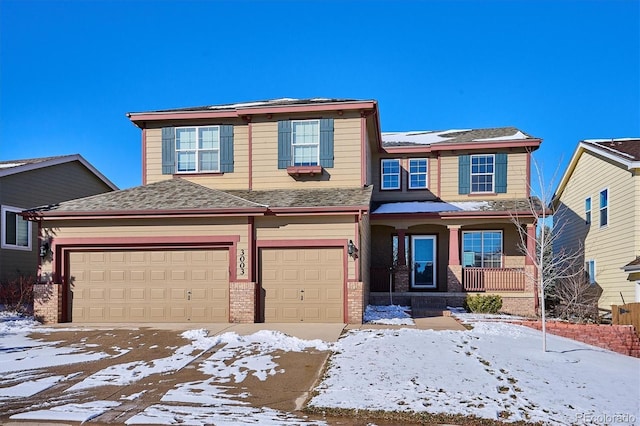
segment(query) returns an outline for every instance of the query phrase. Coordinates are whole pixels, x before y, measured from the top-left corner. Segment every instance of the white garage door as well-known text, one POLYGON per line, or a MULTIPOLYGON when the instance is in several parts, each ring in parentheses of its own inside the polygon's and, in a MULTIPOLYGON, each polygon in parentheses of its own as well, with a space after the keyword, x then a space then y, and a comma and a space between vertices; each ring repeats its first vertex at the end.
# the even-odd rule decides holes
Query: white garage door
POLYGON ((265 248, 260 251, 261 284, 264 294, 263 304, 265 322, 344 322, 344 285, 343 248, 291 248, 283 249, 265 248))
POLYGON ((200 249, 196 250, 102 251, 69 252, 69 273, 73 322, 228 322, 229 314, 229 264, 228 249, 209 250, 200 249))

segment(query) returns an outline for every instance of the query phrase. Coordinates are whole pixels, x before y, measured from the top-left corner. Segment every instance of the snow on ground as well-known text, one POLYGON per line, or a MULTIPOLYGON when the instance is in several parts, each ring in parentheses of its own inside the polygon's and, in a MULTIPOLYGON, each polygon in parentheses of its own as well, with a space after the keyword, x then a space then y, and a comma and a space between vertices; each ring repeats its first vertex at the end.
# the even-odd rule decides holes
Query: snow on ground
MULTIPOLYGON (((548 353, 540 350, 540 331, 502 322, 513 317, 492 317, 454 313, 474 328, 466 331, 417 330, 410 325, 400 329, 352 330, 332 345, 318 340, 306 341, 276 332, 263 330, 248 336, 227 333, 209 337, 205 330, 192 330, 183 334, 188 343, 175 349, 170 357, 139 363, 116 364, 81 382, 79 388, 109 384, 131 383, 151 374, 172 372, 191 362, 209 379, 179 384, 165 394, 158 403, 145 408, 127 420, 127 424, 322 424, 268 408, 251 407, 246 400, 249 394, 229 391, 252 375, 262 381, 282 372, 274 351, 333 350, 329 369, 310 404, 316 407, 461 414, 494 419, 539 421, 546 424, 633 423, 640 419, 640 360, 548 334, 548 353)), ((27 338, 27 333, 40 326, 29 319, 0 316, 0 356, 0 411, 4 400, 29 396, 70 378, 61 376, 46 376, 42 369, 47 366, 81 362, 93 356, 104 356, 79 342, 57 348, 52 344, 27 338)), ((141 395, 113 395, 116 400, 77 404, 62 401, 55 406, 27 408, 12 419, 86 421, 120 405, 122 400, 134 400, 141 395)), ((409 319, 405 307, 369 307, 366 312, 367 322, 401 324, 409 319)))
POLYGON ((473 329, 466 331, 440 331, 408 329, 351 331, 340 339, 335 348, 327 375, 318 387, 319 394, 311 400, 310 406, 366 410, 405 411, 470 415, 492 419, 538 421, 548 424, 582 424, 596 417, 640 419, 640 360, 556 336, 548 336, 549 352, 543 353, 540 348, 541 335, 538 331, 512 324, 479 321, 473 323, 473 329))
POLYGON ((365 310, 364 319, 365 323, 389 325, 415 325, 415 324, 410 314, 410 308, 406 306, 390 305, 386 306, 368 305, 365 310))

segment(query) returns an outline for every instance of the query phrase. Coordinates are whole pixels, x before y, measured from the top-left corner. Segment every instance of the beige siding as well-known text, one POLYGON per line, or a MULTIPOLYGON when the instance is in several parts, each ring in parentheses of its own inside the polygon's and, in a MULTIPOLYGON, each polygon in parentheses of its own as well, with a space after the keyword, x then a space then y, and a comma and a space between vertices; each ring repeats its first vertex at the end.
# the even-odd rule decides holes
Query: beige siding
POLYGON ((392 201, 427 200, 436 200, 438 192, 438 158, 418 155, 410 157, 383 155, 375 155, 371 167, 374 178, 374 189, 373 198, 378 201, 392 201), (381 190, 381 159, 399 159, 401 166, 401 190, 381 190), (409 159, 414 158, 428 158, 428 176, 427 189, 408 189, 409 181, 409 159))
MULTIPOLYGON (((248 189, 249 167, 248 144, 248 126, 236 124, 234 127, 234 171, 222 174, 205 174, 201 175, 193 174, 176 174, 176 175, 205 186, 223 190, 228 189, 248 189)), ((174 175, 162 175, 162 156, 161 129, 146 129, 146 168, 147 184, 173 178, 174 175)))
MULTIPOLYGON (((525 198, 527 194, 527 153, 514 153, 510 152, 508 156, 507 185, 507 193, 492 195, 491 198, 496 199, 525 198)), ((459 171, 458 166, 458 155, 441 156, 441 197, 446 200, 465 200, 475 197, 472 195, 460 195, 458 192, 458 175, 459 171)))
POLYGON ((283 169, 278 169, 278 140, 277 121, 257 123, 253 124, 253 190, 265 189, 296 188, 351 187, 360 186, 361 176, 361 155, 360 118, 334 118, 334 168, 325 168, 322 176, 293 178, 283 169))
MULTIPOLYGON (((255 223, 256 231, 256 239, 258 242, 266 240, 298 240, 302 246, 311 241, 316 243, 322 240, 342 240, 345 244, 350 239, 356 241, 355 230, 355 220, 353 216, 337 216, 325 217, 318 216, 309 218, 291 217, 272 217, 256 218, 255 223)), ((352 280, 355 279, 355 263, 353 259, 349 258, 348 263, 348 279, 352 280)))
POLYGON ((634 179, 629 171, 622 167, 585 151, 580 158, 560 200, 562 204, 554 219, 559 236, 558 243, 553 249, 557 251, 564 247, 580 250, 579 242, 584 242, 584 260, 596 260, 596 281, 603 291, 599 303, 601 308, 610 309, 610 304, 622 304, 621 291, 626 302, 635 299, 633 284, 627 281, 627 274, 620 268, 640 254, 637 249, 640 236, 638 232, 638 205, 636 199, 634 179), (599 192, 604 189, 609 189, 609 220, 607 226, 601 228, 599 213, 599 192), (588 196, 592 198, 592 218, 590 226, 585 223, 585 200, 588 196))
MULTIPOLYGON (((249 265, 251 261, 250 257, 249 240, 247 218, 221 218, 219 219, 204 219, 128 220, 112 220, 92 221, 86 220, 64 221, 52 221, 47 223, 48 228, 56 238, 93 238, 118 237, 137 238, 167 236, 180 236, 184 237, 197 236, 239 236, 237 248, 239 254, 241 249, 245 251, 245 264, 249 265)), ((247 268, 243 275, 238 263, 237 278, 247 278, 247 268)), ((43 267, 43 272, 51 272, 51 264, 47 263, 43 267)))

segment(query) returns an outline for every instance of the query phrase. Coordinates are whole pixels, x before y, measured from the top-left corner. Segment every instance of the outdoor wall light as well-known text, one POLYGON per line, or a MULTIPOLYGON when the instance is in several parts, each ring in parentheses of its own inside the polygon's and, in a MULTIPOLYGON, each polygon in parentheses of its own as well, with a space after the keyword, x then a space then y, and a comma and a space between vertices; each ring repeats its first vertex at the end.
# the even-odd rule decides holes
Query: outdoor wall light
POLYGON ((51 242, 49 238, 45 238, 41 241, 40 248, 40 253, 39 251, 40 258, 44 258, 48 257, 51 253, 51 242))
POLYGON ((357 256, 358 249, 357 248, 355 245, 352 240, 349 240, 347 247, 347 251, 348 255, 355 259, 357 256))

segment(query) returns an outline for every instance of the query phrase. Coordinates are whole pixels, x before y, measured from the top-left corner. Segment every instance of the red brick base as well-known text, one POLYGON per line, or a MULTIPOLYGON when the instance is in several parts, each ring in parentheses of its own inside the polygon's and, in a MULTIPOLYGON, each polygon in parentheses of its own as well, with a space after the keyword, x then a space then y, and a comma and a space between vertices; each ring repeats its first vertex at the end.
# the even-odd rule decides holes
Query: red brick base
MULTIPOLYGON (((546 321, 546 329, 549 333, 568 338, 630 356, 640 358, 640 339, 636 333, 633 326, 621 325, 576 324, 553 321, 546 321)), ((520 324, 539 330, 541 330, 541 321, 525 321, 520 324)))
POLYGON ((232 323, 251 323, 255 322, 256 290, 256 284, 253 282, 231 282, 229 295, 230 297, 230 304, 229 321, 232 323))
POLYGON ((36 284, 33 286, 34 298, 34 317, 39 321, 45 324, 59 323, 62 319, 62 285, 58 284, 36 284))

